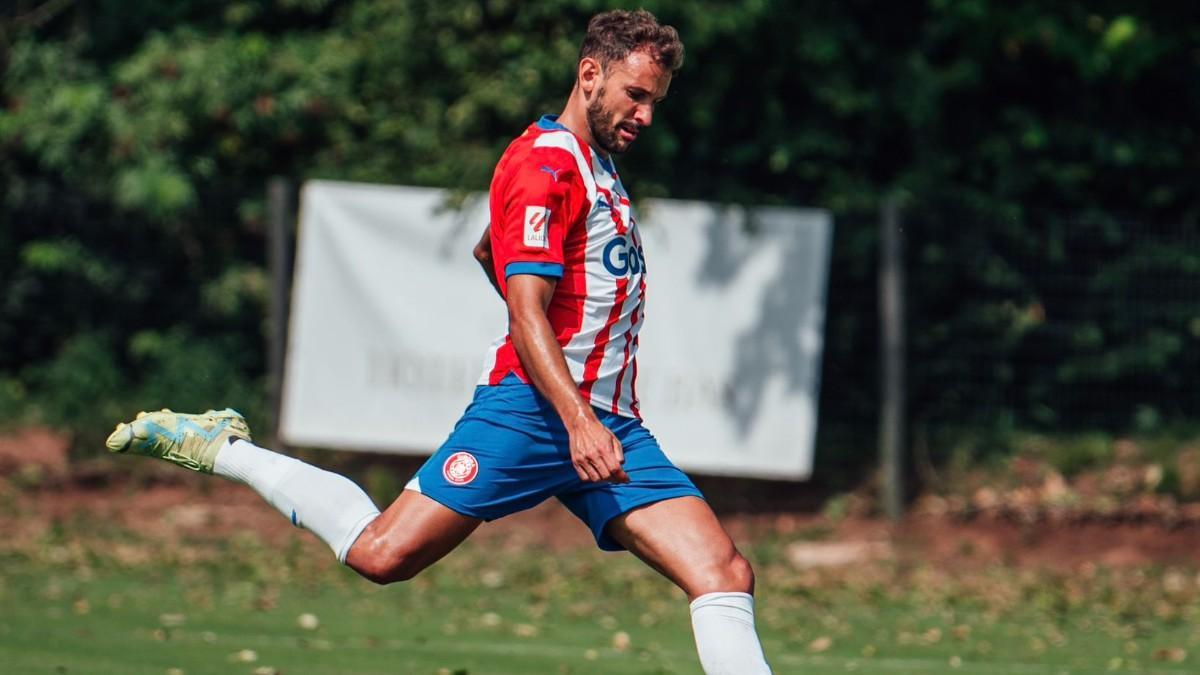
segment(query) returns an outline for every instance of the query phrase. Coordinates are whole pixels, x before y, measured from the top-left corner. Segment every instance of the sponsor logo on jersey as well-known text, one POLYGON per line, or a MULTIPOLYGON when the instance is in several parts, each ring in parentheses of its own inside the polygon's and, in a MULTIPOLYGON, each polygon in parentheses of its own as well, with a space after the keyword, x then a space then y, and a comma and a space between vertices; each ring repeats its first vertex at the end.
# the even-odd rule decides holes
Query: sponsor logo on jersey
POLYGON ((548 208, 537 206, 527 206, 524 215, 524 245, 528 247, 543 248, 549 248, 547 232, 551 212, 548 208))
POLYGON ((602 261, 606 269, 615 276, 620 277, 641 272, 645 269, 643 249, 634 245, 626 236, 617 236, 604 247, 602 261))
POLYGON ((455 485, 466 485, 473 481, 478 474, 479 466, 475 457, 470 452, 460 451, 450 456, 443 465, 443 475, 448 482, 455 485))

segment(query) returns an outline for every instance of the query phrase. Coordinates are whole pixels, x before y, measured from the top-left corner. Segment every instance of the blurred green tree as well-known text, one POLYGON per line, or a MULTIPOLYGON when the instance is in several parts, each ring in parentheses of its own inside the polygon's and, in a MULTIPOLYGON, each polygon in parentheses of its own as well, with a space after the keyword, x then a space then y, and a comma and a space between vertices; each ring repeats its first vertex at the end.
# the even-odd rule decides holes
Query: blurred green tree
MULTIPOLYGON (((1192 5, 965 0, 825 3, 813 0, 652 0, 645 6, 681 29, 688 60, 648 135, 623 163, 635 195, 823 206, 838 217, 828 328, 823 419, 853 427, 874 416, 874 322, 875 210, 883 194, 906 195, 912 270, 914 413, 919 419, 1057 425, 1126 424, 1147 407, 1168 416, 1195 415, 1200 401, 1186 374, 1200 372, 1200 313, 1194 293, 1143 307, 1102 299, 1127 297, 1156 275, 1195 282, 1200 262, 1170 238, 1197 237, 1200 89, 1196 86, 1200 17, 1192 5), (1072 291, 1095 305, 1062 307, 1072 291)), ((558 109, 571 84, 578 44, 588 16, 610 5, 560 0, 284 0, 222 3, 164 0, 130 13, 119 0, 84 3, 20 0, 0 17, 0 287, 0 416, 69 421, 62 364, 88 364, 105 388, 67 387, 81 397, 131 403, 144 392, 187 391, 195 385, 160 345, 204 357, 213 396, 252 391, 263 373, 263 180, 278 174, 483 190, 506 143, 537 114, 558 109)))

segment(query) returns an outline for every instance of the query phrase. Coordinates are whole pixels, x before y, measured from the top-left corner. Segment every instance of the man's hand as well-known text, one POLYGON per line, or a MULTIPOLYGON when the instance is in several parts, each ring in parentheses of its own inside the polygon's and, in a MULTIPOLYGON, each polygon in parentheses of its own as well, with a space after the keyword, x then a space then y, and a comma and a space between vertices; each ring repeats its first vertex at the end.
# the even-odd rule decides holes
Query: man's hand
POLYGON ((571 459, 577 473, 584 482, 594 482, 611 481, 615 483, 628 483, 630 479, 621 466, 624 461, 623 449, 620 442, 610 430, 593 416, 590 420, 585 418, 568 428, 571 459))

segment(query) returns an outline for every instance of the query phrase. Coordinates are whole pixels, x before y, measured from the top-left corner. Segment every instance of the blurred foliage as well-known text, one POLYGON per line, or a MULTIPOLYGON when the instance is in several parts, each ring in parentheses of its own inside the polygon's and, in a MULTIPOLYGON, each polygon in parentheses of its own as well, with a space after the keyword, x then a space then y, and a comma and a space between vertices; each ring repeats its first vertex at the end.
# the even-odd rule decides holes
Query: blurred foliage
MULTIPOLYGON (((623 162, 634 195, 829 207, 838 221, 831 280, 822 411, 822 447, 840 444, 873 425, 876 403, 875 330, 876 208, 887 193, 904 197, 909 260, 913 415, 920 425, 1150 427, 1200 411, 1200 392, 1190 381, 1200 369, 1200 255, 1198 169, 1200 10, 1184 2, 1151 5, 928 0, 884 5, 866 2, 657 0, 644 5, 681 30, 688 58, 649 134, 623 162)), ((40 418, 87 430, 151 395, 191 406, 241 405, 261 412, 264 227, 264 178, 281 175, 482 189, 507 142, 539 113, 559 110, 571 85, 579 41, 588 16, 610 5, 592 1, 275 0, 268 2, 163 1, 129 13, 119 1, 15 0, 0 16, 0 390, 3 419, 40 418)))

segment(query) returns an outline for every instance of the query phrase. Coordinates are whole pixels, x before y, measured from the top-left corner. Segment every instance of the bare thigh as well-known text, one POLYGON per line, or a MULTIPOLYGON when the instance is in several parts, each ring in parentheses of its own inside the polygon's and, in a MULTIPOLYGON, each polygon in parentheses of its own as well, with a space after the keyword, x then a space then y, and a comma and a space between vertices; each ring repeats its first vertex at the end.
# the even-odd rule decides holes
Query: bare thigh
POLYGON ((608 533, 628 550, 683 589, 690 599, 712 592, 738 592, 753 593, 754 579, 749 563, 743 558, 707 503, 698 497, 679 497, 640 507, 613 519, 607 527, 608 533))
POLYGON ((409 579, 453 550, 481 524, 482 520, 460 514, 428 497, 414 490, 404 490, 390 506, 364 530, 347 555, 346 564, 367 578, 378 583, 387 583, 409 579))

